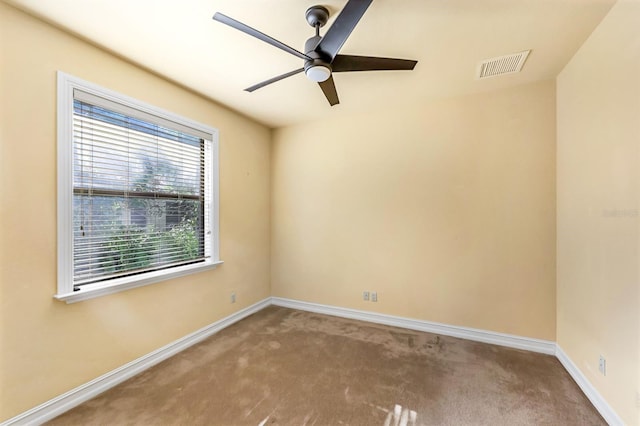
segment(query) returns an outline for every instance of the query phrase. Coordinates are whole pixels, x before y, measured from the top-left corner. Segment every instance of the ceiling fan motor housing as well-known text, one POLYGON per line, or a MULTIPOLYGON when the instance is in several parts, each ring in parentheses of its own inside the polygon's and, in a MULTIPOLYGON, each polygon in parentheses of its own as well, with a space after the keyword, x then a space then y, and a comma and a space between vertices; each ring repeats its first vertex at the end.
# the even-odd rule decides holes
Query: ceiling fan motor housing
POLYGON ((331 75, 332 69, 329 61, 322 57, 320 53, 314 50, 322 39, 322 37, 318 35, 308 39, 305 44, 305 54, 312 59, 306 60, 304 64, 304 70, 307 77, 314 81, 325 81, 331 75))

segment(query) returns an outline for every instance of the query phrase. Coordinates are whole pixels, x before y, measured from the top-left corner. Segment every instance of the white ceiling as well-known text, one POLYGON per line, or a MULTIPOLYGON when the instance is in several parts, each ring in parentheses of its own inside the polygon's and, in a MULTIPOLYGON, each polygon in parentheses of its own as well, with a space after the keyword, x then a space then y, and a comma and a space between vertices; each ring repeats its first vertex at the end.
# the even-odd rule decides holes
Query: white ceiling
POLYGON ((487 91, 555 77, 606 14, 616 0, 374 0, 368 10, 343 47, 340 53, 403 58, 419 60, 414 71, 338 73, 334 77, 341 104, 330 107, 318 86, 300 74, 250 93, 243 91, 246 87, 302 66, 302 60, 211 19, 215 12, 221 12, 261 31, 299 50, 303 50, 304 42, 315 31, 305 22, 304 13, 309 6, 322 3, 333 15, 325 29, 329 27, 347 0, 195 0, 194 0, 6 0, 11 4, 54 23, 165 77, 273 127, 319 119, 333 115, 383 108, 412 105, 431 99, 487 91), (475 80, 476 66, 481 59, 532 49, 521 73, 481 80, 475 80))

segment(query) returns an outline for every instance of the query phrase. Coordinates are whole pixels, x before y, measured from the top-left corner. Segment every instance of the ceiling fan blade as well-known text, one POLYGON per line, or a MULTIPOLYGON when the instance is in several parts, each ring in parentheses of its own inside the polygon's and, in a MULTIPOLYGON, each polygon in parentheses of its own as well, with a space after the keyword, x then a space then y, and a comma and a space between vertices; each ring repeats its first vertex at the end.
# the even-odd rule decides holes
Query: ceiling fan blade
POLYGON ((238 21, 223 14, 216 12, 213 17, 213 19, 245 33, 271 45, 287 52, 302 59, 309 60, 311 58, 295 49, 263 33, 238 21))
POLYGON ((326 81, 318 83, 331 106, 339 104, 339 101, 334 81, 332 75, 326 81))
POLYGON ((289 72, 272 78, 252 86, 245 89, 244 90, 248 92, 252 92, 258 89, 273 83, 294 75, 304 71, 304 68, 300 68, 289 72))
POLYGON ((333 23, 315 49, 315 51, 329 57, 333 60, 373 0, 349 0, 333 23))
POLYGON ((369 71, 386 70, 413 70, 418 61, 410 60, 391 58, 372 57, 366 56, 342 55, 337 55, 331 65, 333 72, 369 71))

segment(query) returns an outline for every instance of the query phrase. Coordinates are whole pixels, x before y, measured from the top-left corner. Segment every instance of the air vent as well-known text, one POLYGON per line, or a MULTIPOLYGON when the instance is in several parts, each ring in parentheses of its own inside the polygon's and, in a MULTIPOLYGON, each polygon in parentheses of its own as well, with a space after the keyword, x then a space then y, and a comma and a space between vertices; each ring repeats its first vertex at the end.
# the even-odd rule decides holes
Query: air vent
POLYGON ((520 52, 484 60, 479 63, 477 70, 477 78, 482 79, 512 73, 520 72, 530 52, 530 50, 520 52))

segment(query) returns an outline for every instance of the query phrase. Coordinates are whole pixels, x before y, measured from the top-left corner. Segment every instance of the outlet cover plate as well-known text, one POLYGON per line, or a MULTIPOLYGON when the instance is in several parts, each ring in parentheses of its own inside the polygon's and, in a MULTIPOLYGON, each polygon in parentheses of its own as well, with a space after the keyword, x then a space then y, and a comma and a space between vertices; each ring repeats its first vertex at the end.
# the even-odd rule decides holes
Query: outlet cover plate
POLYGON ((606 359, 601 355, 600 354, 599 363, 599 370, 602 374, 606 376, 606 359))

